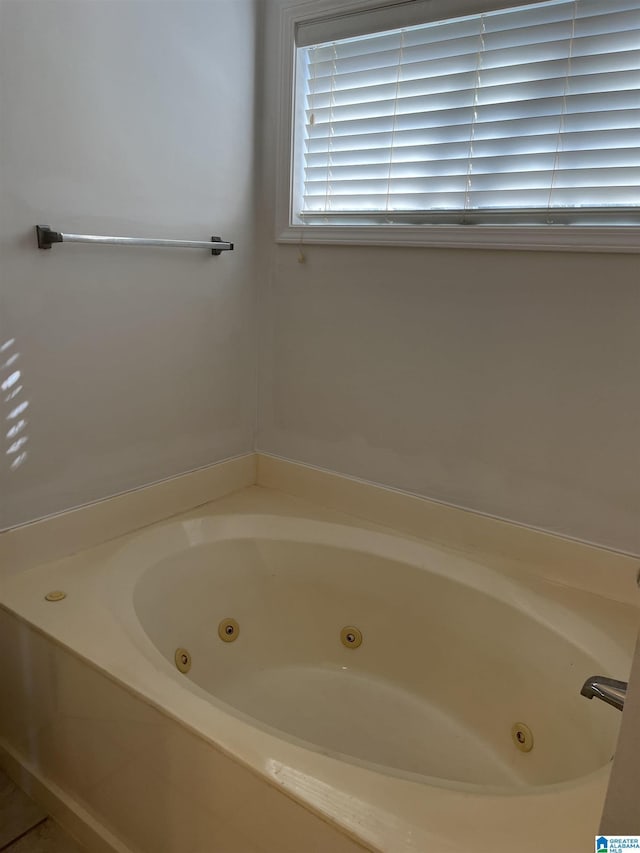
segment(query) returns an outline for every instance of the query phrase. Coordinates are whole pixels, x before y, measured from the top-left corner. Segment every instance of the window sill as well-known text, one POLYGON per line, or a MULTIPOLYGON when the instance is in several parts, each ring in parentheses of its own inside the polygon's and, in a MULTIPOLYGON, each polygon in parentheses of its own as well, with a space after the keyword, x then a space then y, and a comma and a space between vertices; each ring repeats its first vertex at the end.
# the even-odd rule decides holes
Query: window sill
POLYGON ((305 226, 293 225, 282 229, 276 237, 276 243, 309 245, 314 244, 339 245, 450 248, 497 250, 632 253, 640 253, 640 226, 565 226, 543 225, 536 226, 476 225, 443 225, 327 226, 321 225, 305 226))

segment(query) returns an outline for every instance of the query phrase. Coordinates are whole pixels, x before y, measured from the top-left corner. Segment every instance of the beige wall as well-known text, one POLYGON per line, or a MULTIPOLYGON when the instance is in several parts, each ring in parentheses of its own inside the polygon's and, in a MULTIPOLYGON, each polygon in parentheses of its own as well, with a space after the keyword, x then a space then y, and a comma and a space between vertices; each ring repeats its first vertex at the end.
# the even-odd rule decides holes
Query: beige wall
MULTIPOLYGON (((253 0, 199 0, 162 2, 97 0, 0 0, 0 324, 0 365, 17 352, 23 390, 12 402, 0 397, 0 529, 253 449, 255 421, 254 280, 252 261, 254 193, 253 156, 254 135, 255 13, 253 0), (71 232, 207 239, 215 233, 236 242, 237 251, 214 258, 202 251, 60 246, 47 253, 36 250, 33 228, 38 222, 71 232), (5 438, 17 400, 28 402, 26 460, 12 470, 11 440, 5 438)), ((15 367, 0 371, 3 382, 15 367)))
POLYGON ((637 286, 637 256, 531 252, 306 246, 306 263, 299 264, 297 247, 275 244, 273 217, 279 10, 288 0, 267 0, 263 125, 265 275, 261 295, 262 320, 259 449, 268 452, 611 547, 640 553, 640 527, 637 516, 640 499, 640 393, 638 389, 640 292, 637 286))
POLYGON ((0 346, 13 341, 1 356, 19 354, 22 390, 17 400, 29 402, 26 461, 12 471, 8 419, 16 403, 1 399, 3 452, 0 456, 0 529, 252 449, 255 418, 254 282, 260 287, 260 449, 460 505, 636 553, 640 552, 638 436, 640 423, 637 261, 635 256, 403 249, 308 247, 305 264, 297 263, 297 248, 274 244, 273 205, 278 78, 278 13, 285 0, 261 0, 258 125, 262 175, 261 198, 256 200, 253 166, 255 13, 251 0, 155 3, 102 0, 3 0, 0 60, 0 284, 0 346), (47 253, 35 251, 32 228, 38 221, 66 230, 193 237, 217 231, 237 243, 237 251, 213 260, 197 252, 60 246, 47 253), (252 218, 256 205, 261 225, 259 252, 254 248, 252 218))

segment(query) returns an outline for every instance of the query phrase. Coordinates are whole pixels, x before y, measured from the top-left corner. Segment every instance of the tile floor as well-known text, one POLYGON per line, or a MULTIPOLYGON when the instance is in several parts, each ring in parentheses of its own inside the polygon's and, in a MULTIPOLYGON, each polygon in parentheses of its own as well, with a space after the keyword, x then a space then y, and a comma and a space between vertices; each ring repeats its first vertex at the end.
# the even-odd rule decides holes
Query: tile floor
POLYGON ((1 771, 0 773, 0 853, 87 853, 57 825, 54 821, 1 771))

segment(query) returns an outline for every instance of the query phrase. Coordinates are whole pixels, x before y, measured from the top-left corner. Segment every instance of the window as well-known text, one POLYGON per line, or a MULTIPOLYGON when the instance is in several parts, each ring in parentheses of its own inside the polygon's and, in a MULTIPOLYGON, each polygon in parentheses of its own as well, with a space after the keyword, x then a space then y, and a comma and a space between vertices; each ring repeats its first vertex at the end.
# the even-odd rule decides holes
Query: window
POLYGON ((415 1, 331 18, 297 22, 289 232, 303 228, 305 241, 316 230, 348 243, 350 232, 371 239, 385 226, 424 243, 418 232, 427 232, 434 241, 443 230, 456 243, 455 232, 471 232, 505 236, 504 226, 536 243, 556 240, 559 245, 578 229, 597 247, 606 234, 618 246, 638 251, 640 216, 640 0, 550 0, 444 18, 454 4, 428 0, 415 1), (389 23, 408 14, 415 18, 431 14, 433 19, 392 28, 389 23))

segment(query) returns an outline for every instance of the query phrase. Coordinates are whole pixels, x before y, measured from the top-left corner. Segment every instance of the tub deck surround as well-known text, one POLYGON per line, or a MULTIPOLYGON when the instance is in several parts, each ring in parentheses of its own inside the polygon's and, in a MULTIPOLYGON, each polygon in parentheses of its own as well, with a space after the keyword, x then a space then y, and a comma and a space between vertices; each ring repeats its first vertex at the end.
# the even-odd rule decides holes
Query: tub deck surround
POLYGON ((257 460, 257 484, 276 489, 418 538, 441 545, 520 578, 525 574, 545 578, 551 581, 625 603, 640 602, 637 579, 640 568, 640 555, 627 554, 443 503, 388 487, 259 452, 257 460))
POLYGON ((255 483, 257 459, 253 452, 173 477, 112 497, 0 532, 0 577, 92 547, 206 503, 255 483))
MULTIPOLYGON (((634 560, 604 551, 588 565, 610 566, 615 579, 611 598, 601 596, 598 571, 588 572, 579 589, 536 575, 534 563, 491 564, 386 528, 272 489, 253 486, 182 515, 69 557, 13 574, 4 580, 0 599, 5 617, 19 634, 23 660, 54 658, 50 677, 43 672, 34 682, 58 681, 57 693, 74 681, 61 674, 74 667, 84 696, 95 677, 119 695, 123 693, 170 727, 161 745, 145 742, 144 727, 130 725, 130 715, 107 711, 99 718, 118 732, 126 751, 147 756, 120 777, 111 766, 101 771, 112 789, 134 798, 148 783, 178 826, 185 816, 184 789, 203 792, 216 778, 222 760, 241 777, 240 795, 247 804, 259 785, 261 809, 271 796, 291 807, 300 851, 300 837, 316 853, 353 848, 357 841, 369 849, 405 853, 436 849, 457 853, 531 852, 549 846, 577 853, 592 844, 602 809, 619 718, 611 708, 582 700, 578 693, 585 665, 627 678, 639 619, 635 603, 620 603, 634 560), (406 612, 414 610, 408 632, 417 647, 424 639, 416 615, 419 592, 415 562, 427 568, 439 584, 460 586, 460 615, 473 620, 478 596, 489 595, 491 619, 478 626, 468 654, 484 649, 487 680, 491 682, 516 638, 495 638, 500 608, 517 609, 534 651, 513 680, 494 698, 497 717, 505 706, 503 729, 515 714, 513 694, 522 691, 516 722, 530 723, 539 740, 530 754, 502 752, 492 744, 494 766, 460 750, 452 762, 443 754, 435 778, 428 778, 428 749, 418 767, 363 749, 349 749, 335 740, 336 729, 325 730, 326 740, 303 726, 305 706, 288 721, 293 730, 283 734, 282 704, 252 715, 250 691, 260 687, 250 670, 251 654, 241 660, 242 648, 261 645, 251 633, 260 618, 263 632, 282 615, 282 601, 245 598, 234 612, 217 613, 215 602, 227 594, 230 609, 248 582, 232 588, 243 572, 224 548, 237 541, 265 543, 281 590, 291 585, 301 546, 335 548, 328 563, 335 577, 349 573, 342 561, 344 549, 371 556, 381 578, 393 570, 411 593, 406 612), (215 679, 201 667, 209 649, 235 654, 242 677, 234 684, 233 669, 215 679), (203 588, 202 556, 210 568, 222 561, 225 593, 203 588), (222 644, 216 634, 221 617, 237 618, 241 631, 236 643, 222 644), (187 676, 178 672, 171 657, 176 647, 190 644, 194 665, 187 676), (545 708, 550 709, 549 722, 566 720, 566 738, 543 722, 545 708), (55 588, 68 593, 63 601, 47 603, 43 596, 55 588), (562 690, 567 667, 574 671, 575 689, 562 690), (169 793, 176 784, 184 788, 174 807, 169 793), (190 599, 195 610, 185 623, 185 606, 190 599), (182 745, 187 734, 198 761, 182 745), (543 691, 546 670, 552 673, 549 692, 543 691), (341 832, 330 843, 322 832, 341 832), (198 771, 210 782, 193 781, 198 771), (551 752, 566 759, 553 764, 551 752), (527 680, 537 689, 527 694, 527 680)), ((322 608, 335 610, 336 648, 347 657, 379 650, 354 673, 370 680, 384 647, 379 614, 361 625, 365 640, 360 650, 342 648, 337 634, 358 602, 353 588, 342 597, 322 591, 322 608)), ((6 727, 7 706, 1 712, 2 729, 13 733, 3 745, 28 766, 41 759, 42 751, 29 752, 39 721, 30 720, 26 693, 19 718, 6 727)), ((155 849, 153 838, 142 844, 141 829, 127 826, 121 806, 104 796, 91 806, 115 833, 134 833, 139 850, 155 849)), ((396 667, 397 682, 421 698, 409 677, 427 664, 423 649, 396 667)), ((51 755, 75 732, 74 724, 46 721, 51 755)), ((290 850, 273 838, 266 841, 253 834, 246 850, 290 850)), ((71 689, 65 715, 90 722, 98 713, 74 709, 71 689)), ((433 683, 434 693, 456 687, 442 669, 433 683)), ((577 543, 557 542, 561 553, 597 551, 577 543)), ((487 742, 488 705, 479 703, 481 737, 487 742)), ((203 853, 201 838, 191 848, 169 847, 167 853, 203 853)), ((460 718, 473 713, 473 700, 457 706, 460 718)), ((73 782, 79 795, 87 789, 76 777, 86 771, 80 764, 73 782)), ((365 563, 355 569, 358 589, 363 585, 365 563)), ((326 646, 320 646, 314 660, 327 664, 326 646)), ((289 649, 283 633, 274 628, 274 641, 289 649)), ((265 640, 258 655, 276 660, 265 640)), ((556 538, 545 536, 545 547, 549 553, 556 538)), ((88 743, 100 743, 89 725, 88 743)), ((280 691, 291 690, 292 681, 284 679, 280 691)), ((453 645, 461 638, 453 632, 446 639, 453 645)), ((468 739, 469 754, 479 746, 468 739)), ((106 749, 97 746, 97 763, 106 749)), ((16 690, 22 683, 16 667, 16 690)))
POLYGON ((459 508, 383 486, 258 452, 236 457, 97 502, 0 532, 0 577, 73 554, 208 503, 254 484, 308 500, 317 508, 322 505, 352 516, 359 525, 364 521, 440 545, 518 576, 528 574, 626 603, 638 600, 637 576, 640 569, 640 556, 628 555, 459 508))

